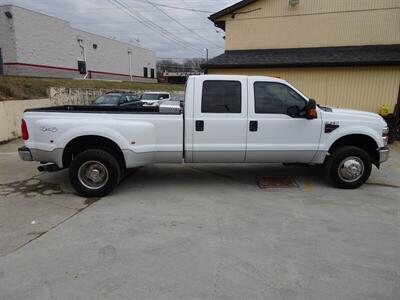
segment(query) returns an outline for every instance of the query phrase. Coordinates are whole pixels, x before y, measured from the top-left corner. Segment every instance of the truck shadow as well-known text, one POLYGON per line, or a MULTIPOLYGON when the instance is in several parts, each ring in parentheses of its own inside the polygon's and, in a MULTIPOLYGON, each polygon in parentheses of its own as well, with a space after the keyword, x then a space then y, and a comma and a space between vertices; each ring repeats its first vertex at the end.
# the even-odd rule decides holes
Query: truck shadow
POLYGON ((276 182, 275 188, 299 188, 310 183, 325 186, 330 186, 324 177, 324 173, 322 168, 314 166, 300 165, 284 166, 281 164, 248 164, 244 165, 236 164, 185 164, 181 165, 163 164, 158 164, 144 167, 131 171, 117 189, 115 193, 118 193, 118 189, 157 188, 169 187, 172 185, 184 185, 196 187, 203 186, 214 186, 217 184, 227 185, 236 184, 247 186, 251 186, 259 188, 258 184, 261 179, 269 179, 269 181, 276 182), (285 182, 295 182, 286 187, 285 182))

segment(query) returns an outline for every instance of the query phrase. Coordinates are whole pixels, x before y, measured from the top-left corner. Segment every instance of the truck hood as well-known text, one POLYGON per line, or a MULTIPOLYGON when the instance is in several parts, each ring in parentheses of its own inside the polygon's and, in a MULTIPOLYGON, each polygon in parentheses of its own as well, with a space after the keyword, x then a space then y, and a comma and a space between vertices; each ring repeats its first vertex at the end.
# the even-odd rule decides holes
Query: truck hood
POLYGON ((355 121, 358 119, 365 120, 374 121, 379 123, 383 126, 386 126, 386 123, 384 119, 379 115, 375 113, 368 112, 350 109, 343 109, 339 108, 329 107, 328 109, 332 111, 324 111, 325 114, 334 114, 340 117, 347 118, 345 119, 350 118, 355 121))
POLYGON ((374 113, 357 110, 349 109, 331 108, 333 113, 343 114, 355 116, 363 116, 375 118, 381 118, 378 114, 374 113))

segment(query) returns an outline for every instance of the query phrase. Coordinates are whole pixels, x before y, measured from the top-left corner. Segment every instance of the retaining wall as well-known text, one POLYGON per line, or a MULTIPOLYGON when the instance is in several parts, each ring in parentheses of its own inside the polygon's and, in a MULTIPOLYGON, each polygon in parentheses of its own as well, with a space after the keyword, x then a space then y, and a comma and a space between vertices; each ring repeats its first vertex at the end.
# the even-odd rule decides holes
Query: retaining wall
POLYGON ((23 113, 25 109, 50 106, 51 104, 50 99, 37 99, 33 100, 20 100, 4 101, 0 101, 0 142, 3 142, 17 138, 21 136, 21 120, 23 113))

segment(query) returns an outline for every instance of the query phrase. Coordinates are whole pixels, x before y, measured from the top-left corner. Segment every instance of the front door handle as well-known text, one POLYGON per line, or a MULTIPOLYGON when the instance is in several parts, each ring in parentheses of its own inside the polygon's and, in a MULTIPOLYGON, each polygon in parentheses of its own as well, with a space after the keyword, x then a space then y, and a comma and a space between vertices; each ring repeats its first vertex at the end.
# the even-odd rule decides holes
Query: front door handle
POLYGON ((249 130, 252 132, 257 132, 258 130, 258 121, 250 121, 249 130))
POLYGON ((199 120, 197 121, 196 121, 195 125, 196 131, 204 131, 204 122, 205 121, 199 120))

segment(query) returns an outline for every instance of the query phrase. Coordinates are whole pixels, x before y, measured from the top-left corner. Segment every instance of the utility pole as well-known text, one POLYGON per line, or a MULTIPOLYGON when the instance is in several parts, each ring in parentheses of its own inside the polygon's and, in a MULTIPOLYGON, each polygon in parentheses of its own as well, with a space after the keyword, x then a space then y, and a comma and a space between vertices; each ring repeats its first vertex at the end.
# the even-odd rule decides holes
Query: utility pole
POLYGON ((130 49, 128 49, 129 63, 129 71, 130 81, 133 81, 132 64, 132 50, 130 49))
POLYGON ((208 63, 209 57, 209 49, 208 48, 204 49, 206 50, 206 60, 208 63))

